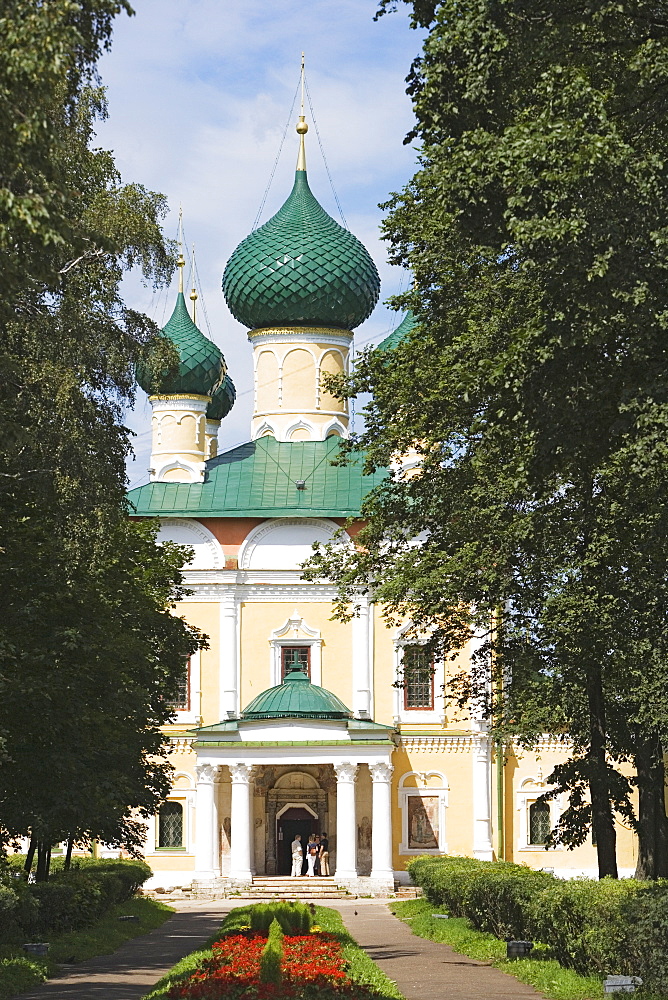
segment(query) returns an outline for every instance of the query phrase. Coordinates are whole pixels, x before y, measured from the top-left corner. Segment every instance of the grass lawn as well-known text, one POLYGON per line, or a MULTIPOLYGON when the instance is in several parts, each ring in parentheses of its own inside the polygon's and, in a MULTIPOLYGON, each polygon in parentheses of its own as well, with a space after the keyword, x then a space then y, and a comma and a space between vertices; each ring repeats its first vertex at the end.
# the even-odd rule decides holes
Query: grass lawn
POLYGON ((146 933, 158 927, 173 914, 174 910, 162 903, 146 897, 134 897, 129 900, 112 908, 106 916, 88 928, 56 935, 48 935, 50 946, 48 958, 43 959, 27 956, 19 945, 0 944, 0 1000, 4 1000, 40 984, 55 973, 60 963, 80 962, 98 955, 112 953, 127 940, 146 933), (121 921, 117 918, 122 915, 138 916, 138 921, 121 921))
MULTIPOLYGON (((398 990, 395 983, 385 976, 348 933, 338 912, 330 908, 318 906, 314 917, 316 925, 322 930, 333 934, 338 940, 342 947, 345 959, 350 963, 348 972, 353 981, 371 987, 381 995, 396 1000, 403 1000, 403 996, 398 990)), ((218 933, 209 940, 204 948, 187 956, 173 967, 167 975, 157 983, 155 989, 143 1000, 157 1000, 165 995, 170 987, 196 969, 200 963, 211 956, 211 945, 224 934, 234 934, 249 925, 251 906, 237 907, 227 915, 218 933)))
POLYGON ((532 986, 550 1000, 602 1000, 604 995, 602 981, 595 977, 585 977, 563 967, 551 957, 549 949, 541 944, 536 944, 530 958, 509 961, 506 957, 506 944, 492 935, 472 929, 464 918, 434 919, 431 914, 446 912, 422 898, 389 904, 392 912, 409 925, 415 935, 447 944, 458 952, 474 959, 488 962, 503 971, 532 986))

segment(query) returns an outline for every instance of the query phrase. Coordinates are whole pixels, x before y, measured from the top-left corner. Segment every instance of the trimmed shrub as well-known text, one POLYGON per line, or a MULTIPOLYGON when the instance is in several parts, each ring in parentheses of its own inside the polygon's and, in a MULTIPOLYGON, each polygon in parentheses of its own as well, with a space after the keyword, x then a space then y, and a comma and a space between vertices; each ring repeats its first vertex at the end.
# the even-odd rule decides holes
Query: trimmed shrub
POLYGON ((450 914, 467 918, 476 929, 493 933, 500 938, 532 939, 547 945, 560 963, 584 975, 626 974, 641 976, 647 989, 662 993, 668 980, 668 881, 644 882, 631 879, 583 879, 561 880, 549 874, 506 862, 488 862, 446 856, 414 858, 407 866, 413 881, 422 887, 431 903, 447 908, 450 914))
POLYGON ((259 978, 262 983, 271 983, 277 986, 281 986, 282 980, 283 942, 284 934, 278 921, 275 917, 270 924, 267 942, 260 956, 259 978))
POLYGON ((67 872, 56 870, 48 882, 28 884, 9 869, 0 883, 0 925, 3 941, 10 941, 22 936, 43 935, 75 930, 98 919, 114 905, 131 897, 152 872, 149 866, 139 861, 85 859, 83 863, 67 872), (2 919, 6 912, 8 920, 2 919))
POLYGON ((309 933, 312 925, 312 915, 307 905, 300 903, 280 902, 265 904, 259 904, 253 907, 250 914, 250 926, 252 931, 263 935, 267 935, 274 920, 276 921, 283 933, 289 936, 295 936, 309 933))

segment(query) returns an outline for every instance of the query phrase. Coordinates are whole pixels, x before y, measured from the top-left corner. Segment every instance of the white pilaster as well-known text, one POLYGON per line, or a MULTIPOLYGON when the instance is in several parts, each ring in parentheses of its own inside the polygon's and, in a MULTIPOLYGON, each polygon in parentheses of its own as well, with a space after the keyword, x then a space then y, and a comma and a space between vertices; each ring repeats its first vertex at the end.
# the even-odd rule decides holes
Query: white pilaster
POLYGON ((473 853, 474 857, 483 860, 493 860, 491 817, 491 780, 492 758, 492 742, 486 731, 486 723, 477 723, 481 730, 474 739, 473 750, 473 853))
POLYGON ((239 701, 238 697, 239 683, 238 654, 239 637, 238 632, 238 604, 236 594, 234 590, 223 592, 220 602, 220 667, 219 671, 220 693, 220 719, 224 720, 231 716, 237 716, 239 712, 239 701))
POLYGON ((393 765, 388 762, 380 762, 368 766, 372 779, 372 864, 371 879, 393 879, 391 796, 391 781, 393 769, 393 765))
POLYGON ((196 765, 196 816, 195 879, 210 879, 215 876, 214 859, 214 831, 215 815, 214 792, 214 780, 216 768, 207 764, 196 765))
POLYGON ((340 879, 357 879, 356 862, 356 843, 357 839, 355 793, 355 786, 357 774, 357 765, 349 762, 342 762, 334 765, 337 781, 337 852, 336 877, 340 879))
POLYGON ((231 796, 231 834, 230 857, 230 877, 231 881, 251 883, 252 878, 251 817, 251 793, 250 780, 253 766, 240 762, 228 764, 232 781, 231 796))
POLYGON ((358 614, 352 618, 352 635, 353 711, 356 716, 372 718, 370 637, 369 616, 369 603, 366 597, 358 598, 358 614))

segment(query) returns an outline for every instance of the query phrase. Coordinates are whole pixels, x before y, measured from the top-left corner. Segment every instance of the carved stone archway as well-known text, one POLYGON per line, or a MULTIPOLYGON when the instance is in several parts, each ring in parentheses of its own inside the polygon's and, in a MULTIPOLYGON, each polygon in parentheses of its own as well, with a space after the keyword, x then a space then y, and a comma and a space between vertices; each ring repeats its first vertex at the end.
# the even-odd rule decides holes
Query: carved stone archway
POLYGON ((318 824, 321 829, 328 829, 328 793, 312 775, 297 769, 283 774, 267 792, 266 799, 266 837, 265 870, 268 875, 275 875, 277 868, 277 816, 286 806, 303 807, 318 816, 318 824))

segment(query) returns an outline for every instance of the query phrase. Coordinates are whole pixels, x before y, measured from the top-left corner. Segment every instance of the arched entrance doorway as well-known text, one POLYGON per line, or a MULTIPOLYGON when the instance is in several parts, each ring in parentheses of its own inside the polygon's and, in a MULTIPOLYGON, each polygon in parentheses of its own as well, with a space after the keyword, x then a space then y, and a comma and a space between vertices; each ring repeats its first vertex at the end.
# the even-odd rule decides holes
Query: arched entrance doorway
POLYGON ((301 834, 304 846, 312 832, 320 833, 328 828, 327 792, 321 787, 317 778, 304 770, 293 770, 282 774, 268 791, 266 800, 267 818, 266 863, 265 872, 269 875, 289 876, 291 871, 291 856, 290 847, 296 832, 301 834))
POLYGON ((292 866, 291 851, 291 846, 296 834, 300 834, 304 853, 303 857, 302 874, 306 871, 305 848, 311 833, 316 831, 318 822, 308 809, 301 807, 289 807, 277 820, 277 875, 290 875, 292 866))

